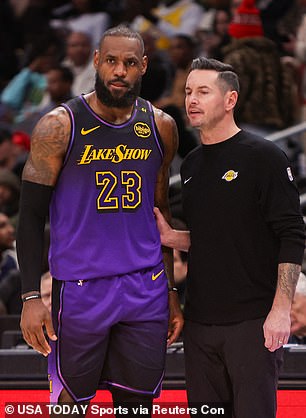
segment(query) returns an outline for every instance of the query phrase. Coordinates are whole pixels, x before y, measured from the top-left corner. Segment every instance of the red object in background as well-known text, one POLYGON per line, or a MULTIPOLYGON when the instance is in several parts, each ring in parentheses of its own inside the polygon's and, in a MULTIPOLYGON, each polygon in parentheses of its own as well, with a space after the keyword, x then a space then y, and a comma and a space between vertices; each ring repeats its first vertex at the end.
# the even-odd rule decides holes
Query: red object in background
POLYGON ((12 135, 12 141, 14 144, 19 146, 23 151, 30 151, 30 136, 24 132, 20 131, 14 131, 12 135))

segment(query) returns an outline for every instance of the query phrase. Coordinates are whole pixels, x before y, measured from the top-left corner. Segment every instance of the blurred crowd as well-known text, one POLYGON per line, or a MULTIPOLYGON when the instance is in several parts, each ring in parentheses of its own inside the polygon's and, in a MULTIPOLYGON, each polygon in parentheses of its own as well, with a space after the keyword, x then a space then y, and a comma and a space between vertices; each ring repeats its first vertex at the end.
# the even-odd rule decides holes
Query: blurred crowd
MULTIPOLYGON (((61 103, 77 95, 88 93, 93 89, 95 73, 92 63, 93 53, 104 31, 110 27, 120 24, 128 25, 142 34, 149 63, 147 72, 143 78, 141 96, 167 112, 176 120, 180 138, 180 145, 171 169, 172 176, 178 173, 182 159, 199 143, 197 133, 188 126, 184 111, 185 82, 192 59, 200 55, 216 58, 232 65, 241 79, 241 92, 235 116, 239 126, 264 135, 276 132, 306 120, 306 0, 74 0, 1 0, 0 5, 0 247, 0 313, 20 313, 18 270, 14 249, 14 238, 1 241, 2 224, 9 236, 13 237, 18 217, 18 207, 21 173, 30 148, 31 134, 39 118, 61 103), (7 232, 7 222, 12 230, 7 232)), ((305 137, 292 136, 281 143, 291 162, 301 193, 306 191, 305 137)), ((43 286, 50 292, 47 256, 42 268, 43 286)), ((173 217, 182 218, 176 194, 172 190, 173 217)), ((48 230, 46 236, 46 249, 48 241, 48 230)))

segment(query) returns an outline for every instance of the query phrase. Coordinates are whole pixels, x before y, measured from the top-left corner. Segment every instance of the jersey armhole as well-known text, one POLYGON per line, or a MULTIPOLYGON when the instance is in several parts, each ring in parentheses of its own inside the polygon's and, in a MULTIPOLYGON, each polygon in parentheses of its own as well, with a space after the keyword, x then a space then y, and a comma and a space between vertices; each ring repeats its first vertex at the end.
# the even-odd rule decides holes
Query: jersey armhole
POLYGON ((152 105, 150 102, 146 101, 147 104, 149 109, 149 117, 150 117, 154 136, 156 144, 158 148, 162 158, 164 157, 164 144, 161 137, 159 132, 155 121, 155 117, 152 105))
POLYGON ((67 112, 69 116, 71 125, 70 135, 67 149, 65 155, 63 163, 63 167, 65 165, 67 161, 71 151, 74 140, 75 127, 75 123, 74 116, 71 109, 70 108, 67 104, 63 103, 59 106, 62 106, 67 112))

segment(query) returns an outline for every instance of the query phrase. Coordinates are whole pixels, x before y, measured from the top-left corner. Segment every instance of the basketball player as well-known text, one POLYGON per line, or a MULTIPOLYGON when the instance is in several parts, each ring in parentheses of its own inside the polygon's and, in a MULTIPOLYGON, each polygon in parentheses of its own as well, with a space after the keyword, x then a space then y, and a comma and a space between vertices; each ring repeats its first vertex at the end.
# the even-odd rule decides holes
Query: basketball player
POLYGON ((106 31, 94 56, 96 75, 95 90, 88 94, 75 98, 52 111, 39 121, 33 133, 31 152, 23 173, 20 219, 18 231, 18 251, 23 287, 22 293, 23 305, 21 326, 25 340, 36 350, 49 358, 49 374, 52 402, 87 402, 93 397, 101 383, 111 390, 115 406, 127 401, 149 405, 149 417, 153 397, 158 396, 163 375, 166 346, 177 338, 182 328, 183 320, 173 282, 172 251, 166 248, 162 251, 153 211, 155 203, 169 220, 168 193, 168 169, 177 148, 177 131, 173 119, 138 96, 142 77, 147 67, 147 58, 144 54, 143 41, 139 34, 123 26, 106 31), (47 309, 42 303, 39 291, 40 264, 44 226, 49 207, 51 236, 50 253, 50 270, 53 278, 52 301, 52 320, 47 309), (43 335, 44 326, 50 340, 50 345, 43 335))

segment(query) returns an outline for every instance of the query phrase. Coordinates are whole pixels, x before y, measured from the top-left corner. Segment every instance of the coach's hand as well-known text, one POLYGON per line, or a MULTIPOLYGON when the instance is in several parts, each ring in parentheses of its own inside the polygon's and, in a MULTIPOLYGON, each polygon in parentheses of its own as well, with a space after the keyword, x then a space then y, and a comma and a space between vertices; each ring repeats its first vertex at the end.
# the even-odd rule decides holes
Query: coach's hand
POLYGON ((34 349, 45 356, 51 353, 51 348, 46 339, 44 333, 44 326, 48 336, 51 340, 56 341, 57 337, 54 330, 50 313, 46 307, 40 299, 32 299, 34 300, 29 300, 23 303, 23 306, 20 325, 25 341, 34 349))
POLYGON ((280 309, 271 309, 264 323, 263 328, 264 335, 265 341, 265 346, 269 351, 273 352, 281 347, 285 344, 287 344, 290 334, 290 313, 288 310, 280 309))
POLYGON ((169 294, 169 305, 170 313, 168 330, 168 334, 167 345, 169 346, 178 339, 179 336, 182 330, 184 322, 183 315, 181 310, 178 296, 176 291, 170 291, 169 294))

